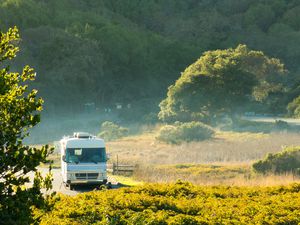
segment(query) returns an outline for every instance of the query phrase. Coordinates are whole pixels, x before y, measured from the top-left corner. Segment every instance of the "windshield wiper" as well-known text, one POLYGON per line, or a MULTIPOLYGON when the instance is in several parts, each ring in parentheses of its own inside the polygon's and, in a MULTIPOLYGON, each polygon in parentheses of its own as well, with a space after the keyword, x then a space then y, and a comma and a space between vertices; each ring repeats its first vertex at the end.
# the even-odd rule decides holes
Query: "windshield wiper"
POLYGON ((93 161, 96 165, 97 164, 99 163, 95 160, 92 160, 92 163, 93 161))

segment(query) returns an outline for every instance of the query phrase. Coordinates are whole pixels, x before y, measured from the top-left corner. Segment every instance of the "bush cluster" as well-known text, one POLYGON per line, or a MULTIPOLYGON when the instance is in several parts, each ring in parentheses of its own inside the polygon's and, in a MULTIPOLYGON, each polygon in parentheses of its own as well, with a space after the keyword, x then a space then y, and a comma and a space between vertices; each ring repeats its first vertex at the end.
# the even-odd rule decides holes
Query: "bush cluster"
POLYGON ((286 130, 290 128, 289 124, 288 123, 288 122, 281 120, 275 120, 274 127, 275 129, 280 130, 286 130))
POLYGON ((183 123, 177 122, 173 125, 166 125, 162 127, 159 131, 157 136, 155 137, 160 141, 172 144, 179 144, 183 142, 200 141, 210 138, 211 138, 214 133, 214 130, 210 127, 200 122, 198 122, 192 121, 194 122, 183 123))
POLYGON ((126 136, 128 135, 128 129, 120 126, 114 123, 109 121, 106 121, 102 123, 101 128, 101 132, 97 135, 107 141, 115 140, 126 136))
POLYGON ((300 169, 300 146, 296 146, 298 147, 287 147, 282 151, 278 153, 274 154, 269 153, 265 158, 265 159, 255 162, 252 166, 255 171, 262 173, 272 172, 275 173, 283 173, 288 172, 299 173, 300 169))
POLYGON ((300 116, 300 96, 296 97, 293 101, 289 103, 287 107, 288 113, 289 116, 293 116, 297 118, 299 118, 300 116))
POLYGON ((280 120, 275 120, 274 124, 270 122, 252 121, 242 119, 238 119, 233 123, 223 127, 222 126, 222 130, 232 130, 240 132, 259 132, 268 133, 273 132, 288 131, 292 131, 296 129, 296 128, 291 127, 286 121, 280 120))
POLYGON ((79 224, 83 225, 100 224, 118 224, 122 225, 131 224, 140 225, 145 224, 158 225, 203 224, 201 225, 218 224, 296 224, 300 224, 300 185, 296 184, 284 187, 224 187, 220 186, 210 187, 195 186, 189 183, 182 182, 178 182, 174 184, 148 184, 143 186, 139 186, 114 190, 95 191, 78 195, 73 197, 67 196, 62 196, 54 205, 50 211, 43 214, 40 223, 42 225, 59 224, 79 224))

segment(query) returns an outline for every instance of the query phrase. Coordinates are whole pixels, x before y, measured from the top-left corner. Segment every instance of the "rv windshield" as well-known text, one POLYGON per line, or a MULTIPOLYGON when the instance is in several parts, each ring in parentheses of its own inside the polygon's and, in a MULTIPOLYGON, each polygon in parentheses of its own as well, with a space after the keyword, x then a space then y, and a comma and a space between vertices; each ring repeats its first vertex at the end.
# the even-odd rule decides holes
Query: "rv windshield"
POLYGON ((66 153, 66 162, 69 163, 82 163, 93 162, 95 163, 104 162, 106 161, 106 157, 105 148, 67 148, 66 153))

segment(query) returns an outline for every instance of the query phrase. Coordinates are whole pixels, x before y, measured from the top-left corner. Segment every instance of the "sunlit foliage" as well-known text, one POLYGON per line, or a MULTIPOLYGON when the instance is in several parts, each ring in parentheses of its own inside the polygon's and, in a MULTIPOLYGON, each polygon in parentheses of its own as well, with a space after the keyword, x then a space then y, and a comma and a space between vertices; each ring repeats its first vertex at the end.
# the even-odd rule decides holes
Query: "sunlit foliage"
POLYGON ((106 141, 109 141, 117 139, 124 137, 128 135, 128 131, 129 131, 127 128, 120 126, 114 123, 109 121, 106 121, 102 123, 100 133, 97 135, 102 138, 106 141))
POLYGON ((160 103, 161 110, 159 114, 160 119, 167 121, 178 120, 182 121, 197 120, 197 119, 204 120, 208 118, 214 118, 224 114, 232 116, 236 113, 241 112, 243 107, 253 101, 263 101, 267 97, 269 93, 280 89, 280 84, 276 82, 285 71, 283 64, 277 59, 267 57, 263 52, 250 50, 244 45, 240 45, 233 49, 219 50, 206 52, 194 63, 185 69, 180 78, 172 85, 168 88, 167 98, 160 103))
POLYGON ((263 173, 283 173, 292 172, 299 175, 300 173, 300 146, 296 147, 290 146, 292 147, 287 147, 282 150, 281 152, 274 154, 270 153, 266 155, 265 159, 261 160, 258 161, 253 164, 253 169, 258 172, 263 173))
POLYGON ((83 225, 98 224, 159 224, 163 225, 172 224, 240 224, 298 224, 300 221, 300 185, 296 184, 285 187, 261 188, 263 187, 228 187, 224 186, 214 187, 198 187, 191 184, 179 181, 175 184, 152 184, 130 188, 125 188, 117 190, 103 191, 97 191, 84 194, 80 194, 74 197, 61 196, 59 200, 55 203, 53 209, 42 217, 41 224, 79 224, 83 225))
POLYGON ((211 127, 200 122, 197 122, 193 121, 195 122, 183 123, 177 122, 173 125, 166 125, 160 128, 160 129, 156 137, 157 140, 168 143, 175 144, 179 144, 183 142, 200 141, 208 139, 212 137, 214 133, 214 131, 211 127))
POLYGON ((43 100, 37 97, 37 90, 31 89, 28 85, 34 80, 36 75, 33 69, 28 66, 24 67, 21 73, 15 72, 10 72, 10 67, 13 65, 11 61, 16 55, 19 50, 18 43, 20 39, 18 29, 12 28, 5 33, 0 32, 0 223, 7 224, 28 224, 32 222, 31 213, 31 206, 41 206, 43 203, 43 196, 41 192, 41 188, 51 188, 51 177, 49 173, 45 179, 37 170, 37 166, 42 162, 47 162, 46 158, 52 150, 48 146, 44 146, 40 149, 28 146, 23 144, 23 140, 29 133, 29 129, 39 123, 40 119, 39 113, 42 109, 43 100), (35 172, 35 178, 32 187, 25 187, 24 185, 29 182, 29 172, 35 172))
POLYGON ((293 100, 293 101, 288 104, 287 109, 290 116, 293 116, 299 118, 300 116, 300 96, 298 96, 298 97, 293 100))
MULTIPOLYGON (((16 25, 20 27, 23 39, 22 43, 24 51, 20 56, 16 65, 19 69, 25 62, 30 62, 41 76, 36 79, 36 86, 47 101, 44 109, 57 114, 61 108, 77 112, 81 110, 84 103, 89 102, 95 102, 98 108, 119 102, 145 106, 139 99, 149 99, 145 114, 158 111, 157 105, 164 96, 166 88, 176 80, 184 69, 193 62, 204 52, 208 50, 224 49, 236 46, 241 43, 245 43, 250 49, 260 50, 273 57, 279 58, 286 65, 290 72, 289 79, 285 79, 286 90, 294 89, 298 84, 300 54, 299 21, 298 17, 300 5, 300 1, 270 0, 238 0, 211 1, 179 0, 127 0, 121 1, 101 0, 97 1, 63 0, 40 1, 36 0, 2 0, 0 4, 0 28, 4 29, 16 25)), ((284 95, 272 95, 273 99, 266 104, 259 105, 258 109, 271 112, 284 113, 287 103, 293 100, 296 96, 284 95)), ((130 111, 139 111, 142 107, 134 108, 130 111)), ((142 118, 143 115, 137 117, 132 112, 133 118, 142 118)))

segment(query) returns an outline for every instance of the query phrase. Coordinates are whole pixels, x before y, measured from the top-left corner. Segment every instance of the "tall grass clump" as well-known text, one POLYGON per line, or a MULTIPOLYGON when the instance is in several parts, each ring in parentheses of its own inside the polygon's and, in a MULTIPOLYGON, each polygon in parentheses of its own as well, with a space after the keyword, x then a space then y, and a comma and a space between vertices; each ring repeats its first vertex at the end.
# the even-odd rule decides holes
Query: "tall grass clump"
POLYGON ((200 141, 211 138, 215 132, 214 131, 211 127, 200 122, 198 122, 192 121, 194 122, 183 123, 177 122, 173 125, 166 125, 162 127, 161 128, 156 136, 157 140, 167 143, 172 144, 179 144, 183 142, 200 141))
POLYGON ((265 157, 265 159, 255 162, 252 166, 255 171, 262 173, 272 172, 275 173, 282 173, 289 172, 298 173, 299 175, 300 169, 300 146, 295 147, 291 146, 293 147, 287 147, 282 151, 278 153, 274 154, 270 153, 265 157))
POLYGON ((114 123, 109 121, 105 121, 101 126, 101 132, 97 135, 107 141, 110 141, 118 139, 124 137, 128 135, 128 129, 120 126, 114 123))

